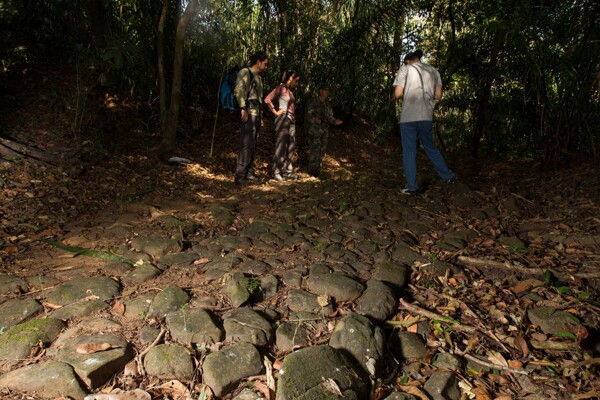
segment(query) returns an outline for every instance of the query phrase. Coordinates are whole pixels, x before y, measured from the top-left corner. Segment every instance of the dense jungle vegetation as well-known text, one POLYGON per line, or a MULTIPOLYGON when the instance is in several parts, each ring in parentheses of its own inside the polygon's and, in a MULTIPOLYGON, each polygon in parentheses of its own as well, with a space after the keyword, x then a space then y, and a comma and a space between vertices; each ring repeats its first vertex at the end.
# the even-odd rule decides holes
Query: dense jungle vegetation
MULTIPOLYGON (((403 54, 417 46, 425 51, 424 61, 439 68, 446 91, 436 113, 437 134, 443 148, 479 157, 515 155, 543 158, 550 166, 559 166, 579 155, 600 159, 599 117, 600 89, 600 3, 589 0, 505 0, 494 2, 479 0, 454 1, 442 0, 199 0, 183 1, 95 0, 0 1, 2 77, 26 76, 31 66, 71 65, 68 75, 76 80, 76 92, 66 95, 60 82, 51 82, 48 100, 55 109, 71 108, 75 137, 106 144, 112 141, 98 120, 106 123, 112 98, 126 98, 144 112, 134 116, 143 132, 162 138, 155 148, 167 152, 193 128, 210 132, 220 79, 234 65, 245 66, 252 51, 267 50, 272 64, 264 86, 273 88, 285 68, 297 68, 302 74, 300 98, 305 97, 324 76, 331 82, 335 108, 347 119, 367 121, 373 128, 373 140, 384 141, 396 132, 397 105, 391 101, 391 85, 403 54)), ((19 89, 4 86, 6 94, 19 89)))

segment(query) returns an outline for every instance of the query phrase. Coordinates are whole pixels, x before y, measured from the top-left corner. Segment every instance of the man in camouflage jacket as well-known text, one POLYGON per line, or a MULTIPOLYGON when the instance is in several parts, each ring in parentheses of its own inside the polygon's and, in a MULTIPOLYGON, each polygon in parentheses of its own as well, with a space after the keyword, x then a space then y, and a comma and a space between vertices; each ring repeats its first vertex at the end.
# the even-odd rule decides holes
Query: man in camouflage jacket
POLYGON ((319 95, 313 98, 309 103, 307 107, 307 114, 308 130, 307 130, 309 149, 309 156, 308 171, 312 176, 319 177, 321 170, 321 164, 325 154, 327 146, 329 125, 339 125, 343 122, 338 119, 334 118, 332 109, 328 101, 330 90, 328 85, 322 85, 319 89, 319 95))

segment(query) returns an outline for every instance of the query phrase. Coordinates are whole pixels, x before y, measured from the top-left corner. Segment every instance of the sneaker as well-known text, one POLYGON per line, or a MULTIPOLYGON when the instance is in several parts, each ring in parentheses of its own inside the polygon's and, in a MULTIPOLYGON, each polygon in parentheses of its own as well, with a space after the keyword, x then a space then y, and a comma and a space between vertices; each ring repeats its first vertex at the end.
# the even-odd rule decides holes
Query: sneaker
POLYGON ((299 179, 299 177, 298 175, 293 173, 288 173, 290 174, 284 174, 283 177, 284 179, 288 179, 295 180, 299 179))
POLYGON ((453 177, 447 180, 445 180, 445 183, 450 184, 455 183, 456 181, 456 176, 453 176, 453 177))
POLYGON ((406 188, 402 188, 400 192, 405 195, 413 196, 417 194, 417 191, 413 190, 410 190, 406 188))
POLYGON ((246 178, 249 181, 254 181, 258 180, 258 177, 256 175, 249 173, 246 178))
POLYGON ((273 178, 274 180, 279 182, 284 181, 284 178, 279 174, 274 174, 273 178))

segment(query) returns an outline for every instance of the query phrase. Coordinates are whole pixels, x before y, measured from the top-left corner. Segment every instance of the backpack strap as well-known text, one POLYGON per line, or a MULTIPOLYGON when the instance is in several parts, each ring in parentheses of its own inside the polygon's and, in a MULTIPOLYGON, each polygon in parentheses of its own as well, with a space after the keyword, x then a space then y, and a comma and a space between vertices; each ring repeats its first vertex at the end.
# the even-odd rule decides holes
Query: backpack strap
POLYGON ((248 100, 253 87, 257 85, 255 77, 253 73, 252 72, 250 67, 247 68, 247 69, 251 79, 250 80, 250 84, 249 84, 246 96, 246 107, 248 107, 248 100))

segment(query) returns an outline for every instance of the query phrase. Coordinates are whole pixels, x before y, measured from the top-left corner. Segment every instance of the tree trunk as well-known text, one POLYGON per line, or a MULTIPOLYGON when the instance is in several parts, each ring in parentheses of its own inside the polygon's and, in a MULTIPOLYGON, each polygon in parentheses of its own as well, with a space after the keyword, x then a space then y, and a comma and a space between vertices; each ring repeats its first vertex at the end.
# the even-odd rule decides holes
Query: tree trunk
POLYGON ((103 48, 105 44, 106 36, 108 33, 108 26, 106 5, 104 0, 88 0, 83 3, 88 16, 88 20, 91 34, 98 48, 103 48))
POLYGON ((471 146, 472 157, 477 160, 480 142, 485 132, 487 116, 487 110, 491 94, 491 88, 495 77, 495 73, 498 57, 502 42, 502 37, 503 33, 500 30, 495 33, 492 51, 488 65, 487 71, 476 111, 476 118, 471 146))
POLYGON ((165 70, 164 66, 165 60, 165 40, 164 36, 166 16, 168 12, 169 0, 163 0, 163 3, 159 21, 157 37, 158 45, 157 67, 159 90, 160 112, 160 116, 161 132, 165 132, 167 117, 167 98, 166 91, 165 70))
POLYGON ((158 151, 161 157, 167 156, 175 147, 176 136, 181 96, 182 75, 183 63, 184 44, 187 26, 192 19, 198 6, 198 0, 190 0, 186 8, 177 25, 174 60, 173 75, 170 104, 165 128, 162 133, 162 142, 158 151))
POLYGON ((287 44, 286 30, 286 15, 284 6, 282 0, 276 1, 279 18, 279 24, 280 46, 281 50, 280 59, 280 66, 282 74, 286 71, 286 65, 285 61, 286 59, 286 48, 287 44))

